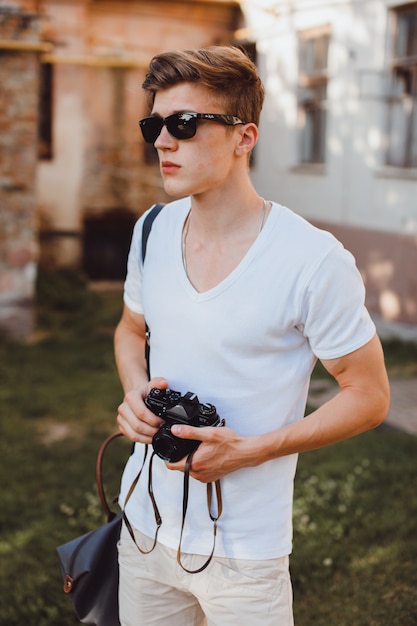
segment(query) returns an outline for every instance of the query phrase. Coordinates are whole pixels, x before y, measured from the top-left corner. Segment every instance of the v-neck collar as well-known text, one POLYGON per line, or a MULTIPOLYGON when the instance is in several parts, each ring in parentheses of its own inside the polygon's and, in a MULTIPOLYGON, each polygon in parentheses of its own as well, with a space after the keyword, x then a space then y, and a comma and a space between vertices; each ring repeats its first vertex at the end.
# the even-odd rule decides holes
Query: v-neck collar
POLYGON ((272 202, 271 210, 260 233, 253 242, 239 263, 226 277, 213 287, 207 290, 200 292, 191 283, 186 272, 183 262, 182 241, 184 225, 189 212, 189 207, 184 207, 182 218, 178 223, 178 227, 176 233, 175 260, 179 269, 179 274, 182 286, 188 294, 190 298, 196 301, 205 301, 216 297, 231 286, 245 271, 266 244, 272 233, 278 220, 280 212, 280 205, 272 202))

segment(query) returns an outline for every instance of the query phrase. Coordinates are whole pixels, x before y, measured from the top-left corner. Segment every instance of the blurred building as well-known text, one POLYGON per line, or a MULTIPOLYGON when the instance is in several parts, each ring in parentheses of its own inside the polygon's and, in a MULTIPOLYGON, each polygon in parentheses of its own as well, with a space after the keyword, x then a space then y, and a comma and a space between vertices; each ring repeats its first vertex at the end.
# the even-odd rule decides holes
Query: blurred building
POLYGON ((390 320, 417 323, 417 2, 377 0, 0 0, 0 325, 23 335, 28 334, 37 265, 49 267, 73 266, 82 268, 92 280, 121 280, 124 275, 127 250, 134 221, 153 202, 166 200, 153 148, 141 141, 137 121, 147 113, 140 87, 150 58, 161 50, 235 43, 246 46, 257 60, 267 93, 258 142, 252 165, 252 177, 261 194, 287 205, 314 223, 335 233, 355 256, 366 283, 368 308, 390 320))
POLYGON ((316 224, 334 233, 354 254, 366 284, 368 308, 386 319, 417 324, 417 2, 382 0, 242 0, 242 6, 248 26, 244 34, 257 42, 258 60, 267 91, 252 179, 265 198, 275 198, 316 224))
POLYGON ((39 14, 35 9, 22 10, 16 5, 10 5, 0 2, 0 291, 0 329, 6 329, 11 335, 25 335, 31 331, 33 315, 32 305, 38 249, 35 223, 36 205, 36 171, 38 160, 38 116, 41 55, 49 51, 51 46, 42 41, 39 14))
POLYGON ((91 279, 120 280, 124 277, 127 251, 133 225, 138 216, 154 202, 166 200, 160 181, 155 151, 141 140, 137 121, 147 113, 141 87, 150 58, 158 52, 169 49, 208 46, 233 42, 235 31, 244 25, 239 2, 232 0, 0 0, 0 80, 2 92, 0 108, 1 139, 0 180, 1 235, 0 266, 0 326, 6 326, 15 334, 27 334, 31 316, 30 301, 33 297, 36 264, 47 267, 77 266, 83 268, 91 279))

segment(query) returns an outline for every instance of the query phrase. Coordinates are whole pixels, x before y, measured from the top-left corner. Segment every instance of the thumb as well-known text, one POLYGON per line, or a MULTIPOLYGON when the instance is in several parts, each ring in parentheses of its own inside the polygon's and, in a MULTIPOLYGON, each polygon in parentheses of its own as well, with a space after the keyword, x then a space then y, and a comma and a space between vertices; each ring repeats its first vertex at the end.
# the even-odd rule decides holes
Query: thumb
POLYGON ((177 437, 184 439, 189 439, 202 441, 204 440, 204 436, 202 432, 205 428, 198 428, 181 424, 174 424, 171 428, 171 433, 177 437))
POLYGON ((153 377, 148 383, 149 392, 152 388, 164 389, 168 388, 168 382, 165 378, 161 377, 153 377))

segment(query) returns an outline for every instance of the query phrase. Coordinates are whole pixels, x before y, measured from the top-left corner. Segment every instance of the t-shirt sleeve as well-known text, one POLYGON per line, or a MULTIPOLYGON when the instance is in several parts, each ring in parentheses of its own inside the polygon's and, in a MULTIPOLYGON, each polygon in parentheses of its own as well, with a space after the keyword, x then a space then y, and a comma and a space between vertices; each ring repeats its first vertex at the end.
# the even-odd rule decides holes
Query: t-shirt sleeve
POLYGON ((133 233, 127 263, 127 272, 124 287, 124 302, 129 309, 136 313, 143 314, 142 301, 141 297, 142 277, 141 242, 143 221, 145 216, 142 216, 136 223, 133 233))
POLYGON ((303 333, 309 340, 313 353, 320 359, 329 359, 341 357, 361 347, 370 341, 375 333, 375 326, 365 306, 365 287, 353 256, 341 244, 333 247, 313 272, 304 291, 302 306, 303 333))

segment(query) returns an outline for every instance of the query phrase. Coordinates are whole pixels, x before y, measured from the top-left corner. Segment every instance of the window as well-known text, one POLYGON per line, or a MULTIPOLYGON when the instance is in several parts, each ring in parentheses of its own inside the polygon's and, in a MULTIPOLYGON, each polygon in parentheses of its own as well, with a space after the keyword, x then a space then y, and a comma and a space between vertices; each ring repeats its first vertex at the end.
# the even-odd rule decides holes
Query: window
POLYGON ((391 72, 391 87, 388 99, 388 123, 387 134, 388 138, 387 155, 387 164, 399 167, 417 167, 417 2, 398 8, 394 13, 395 23, 391 72))
POLYGON ((84 221, 83 248, 83 268, 90 280, 124 280, 126 273, 127 258, 132 234, 136 220, 136 216, 126 209, 120 208, 107 211, 103 214, 87 216, 84 221))
POLYGON ((40 63, 40 70, 39 93, 39 102, 38 135, 39 139, 38 154, 41 159, 52 159, 52 112, 53 90, 53 66, 49 63, 40 63))
POLYGON ((300 138, 299 151, 301 163, 324 163, 325 157, 326 111, 327 87, 328 77, 327 73, 328 61, 329 32, 327 28, 318 30, 301 33, 299 40, 299 62, 298 99, 300 138))

